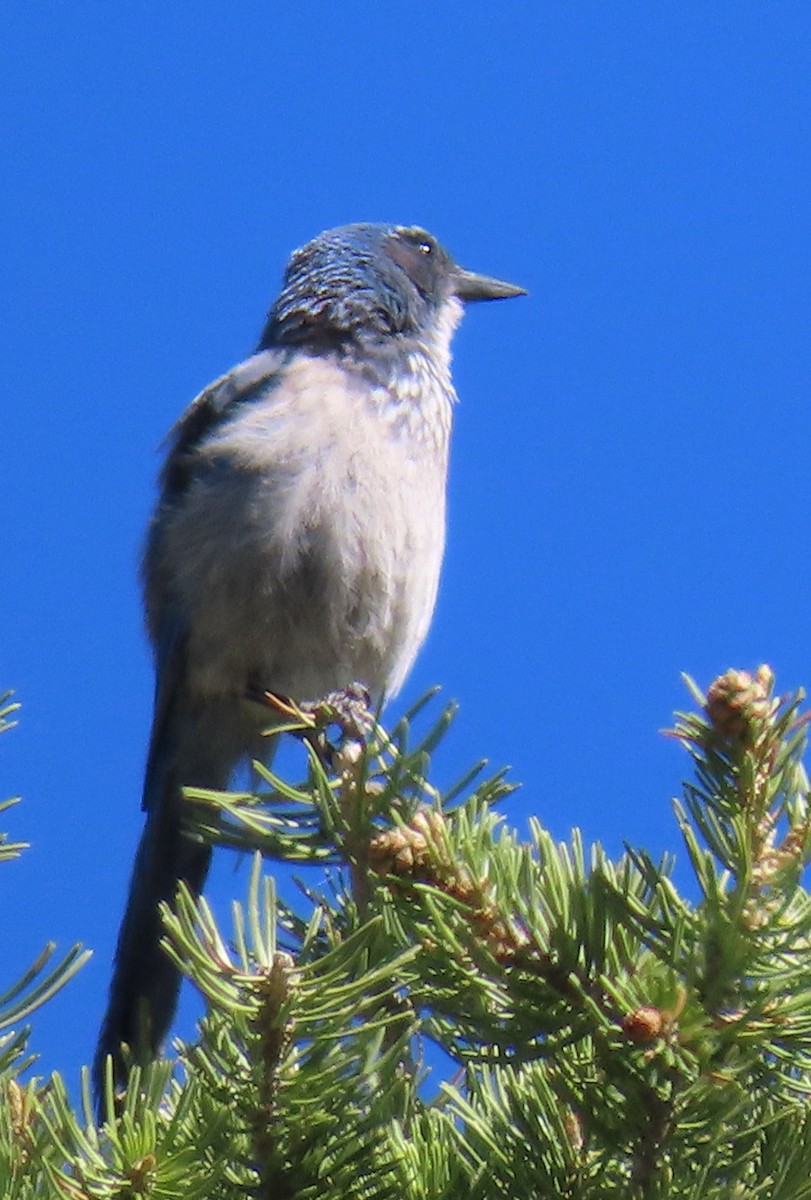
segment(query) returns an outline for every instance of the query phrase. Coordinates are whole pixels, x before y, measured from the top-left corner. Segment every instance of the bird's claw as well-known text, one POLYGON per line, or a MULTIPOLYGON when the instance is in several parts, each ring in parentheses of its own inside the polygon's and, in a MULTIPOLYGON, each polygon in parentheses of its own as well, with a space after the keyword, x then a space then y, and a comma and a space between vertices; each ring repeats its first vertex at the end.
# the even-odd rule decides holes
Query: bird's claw
POLYGON ((365 744, 375 725, 375 718, 370 709, 370 695, 365 685, 355 682, 345 688, 334 691, 319 699, 296 702, 286 697, 265 689, 250 689, 249 697, 262 703, 289 720, 299 722, 302 727, 297 733, 312 745, 322 763, 329 769, 333 767, 339 750, 347 741, 365 744), (327 735, 329 726, 337 726, 340 732, 339 745, 334 747, 327 735))
POLYGON ((338 725, 342 738, 365 742, 374 728, 375 720, 370 708, 370 696, 367 688, 359 682, 354 682, 347 687, 331 692, 318 701, 306 702, 301 706, 304 712, 312 714, 317 726, 338 725))

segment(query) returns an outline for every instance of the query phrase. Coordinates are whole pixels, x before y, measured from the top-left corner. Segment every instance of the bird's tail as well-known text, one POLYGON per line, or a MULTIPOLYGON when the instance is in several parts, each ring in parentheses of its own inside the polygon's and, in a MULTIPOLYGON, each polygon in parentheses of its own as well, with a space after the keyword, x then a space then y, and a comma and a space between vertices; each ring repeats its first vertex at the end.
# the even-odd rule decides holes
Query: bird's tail
POLYGON ((158 904, 174 900, 179 880, 184 880, 195 896, 201 892, 211 860, 211 847, 193 841, 182 830, 179 808, 181 796, 175 788, 175 794, 165 796, 164 801, 149 812, 135 860, 126 911, 120 929, 107 1008, 99 1038, 93 1070, 97 1096, 103 1092, 107 1056, 112 1055, 116 1088, 125 1084, 126 1066, 121 1043, 128 1045, 133 1061, 148 1062, 156 1055, 174 1014, 181 981, 178 971, 159 943, 164 934, 158 904))
POLYGON ((173 902, 180 879, 184 881, 195 896, 201 892, 210 864, 211 848, 194 840, 182 829, 183 786, 226 788, 234 764, 247 749, 243 731, 235 730, 233 708, 195 707, 174 694, 157 706, 144 787, 145 825, 134 864, 126 910, 119 933, 107 1010, 102 1025, 94 1062, 94 1087, 100 1103, 103 1096, 107 1057, 112 1056, 116 1090, 126 1085, 127 1060, 144 1064, 156 1057, 174 1014, 181 982, 179 973, 159 943, 164 933, 159 910, 160 902, 173 902), (128 1047, 128 1057, 122 1050, 122 1043, 128 1047))

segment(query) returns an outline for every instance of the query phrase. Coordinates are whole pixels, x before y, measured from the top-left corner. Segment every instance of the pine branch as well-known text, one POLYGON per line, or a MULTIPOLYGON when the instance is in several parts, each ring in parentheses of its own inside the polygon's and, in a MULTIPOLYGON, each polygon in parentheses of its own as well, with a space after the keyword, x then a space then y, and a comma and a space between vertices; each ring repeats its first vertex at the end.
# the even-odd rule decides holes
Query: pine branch
MULTIPOLYGON (((690 683, 698 711, 678 715, 672 734, 689 751, 694 773, 673 809, 695 883, 685 894, 675 885, 672 856, 659 861, 630 846, 617 862, 574 832, 557 843, 537 819, 523 842, 495 807, 511 790, 501 773, 483 779, 481 763, 444 794, 431 784, 431 756, 451 726, 451 706, 417 739, 409 722, 331 743, 332 728, 289 706, 287 728, 308 745, 307 778, 296 784, 265 770, 258 794, 189 793, 191 832, 255 854, 246 903, 235 907, 229 932, 184 887, 164 912, 167 951, 203 995, 207 1010, 196 1041, 146 1069, 133 1069, 124 1097, 109 1096, 104 1127, 95 1128, 86 1080, 81 1115, 72 1110, 62 1081, 18 1083, 25 1037, 11 1036, 0 1059, 0 1194, 12 1197, 288 1197, 292 1200, 439 1200, 548 1197, 572 1200, 723 1200, 768 1195, 771 1200, 811 1200, 811 900, 802 883, 811 852, 809 789, 803 765, 807 718, 800 714, 801 695, 775 697, 770 670, 721 675, 704 695, 690 683), (280 861, 295 863, 303 875, 299 904, 282 904, 265 869, 280 861)), ((50 991, 43 964, 8 993, 18 1018, 50 991)))

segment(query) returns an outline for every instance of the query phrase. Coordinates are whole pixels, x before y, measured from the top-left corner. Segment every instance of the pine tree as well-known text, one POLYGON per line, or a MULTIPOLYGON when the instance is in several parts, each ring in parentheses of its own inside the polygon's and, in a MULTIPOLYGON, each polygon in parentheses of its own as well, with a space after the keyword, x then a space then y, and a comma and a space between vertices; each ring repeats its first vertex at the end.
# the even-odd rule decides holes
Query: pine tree
MULTIPOLYGON (((450 724, 450 710, 414 745, 412 713, 389 734, 377 724, 365 740, 335 738, 334 713, 289 712, 288 731, 307 745, 307 779, 297 786, 265 770, 257 794, 188 793, 190 832, 255 855, 249 893, 227 932, 182 888, 165 916, 167 949, 207 1000, 198 1039, 145 1070, 133 1069, 125 1096, 114 1097, 110 1077, 101 1124, 95 1121, 86 1077, 81 1112, 74 1111, 58 1076, 19 1082, 27 1062, 21 1021, 82 963, 78 948, 44 977, 44 959, 0 1000, 0 1026, 18 1028, 0 1046, 0 1194, 5 1197, 183 1197, 384 1200, 667 1198, 800 1200, 811 1196, 811 904, 802 877, 811 852, 811 826, 801 694, 777 698, 769 668, 728 672, 703 694, 688 680, 697 711, 679 714, 671 731, 692 758, 693 774, 674 813, 694 879, 685 896, 672 879, 673 857, 657 862, 634 848, 613 862, 598 844, 586 849, 577 831, 560 844, 536 821, 525 843, 510 829, 497 806, 511 788, 502 774, 482 780, 478 769, 442 795, 431 784, 431 755, 450 724), (304 880, 300 902, 287 904, 276 896, 272 872, 278 863, 294 864, 304 880)), ((22 849, 5 843, 0 858, 22 849)))

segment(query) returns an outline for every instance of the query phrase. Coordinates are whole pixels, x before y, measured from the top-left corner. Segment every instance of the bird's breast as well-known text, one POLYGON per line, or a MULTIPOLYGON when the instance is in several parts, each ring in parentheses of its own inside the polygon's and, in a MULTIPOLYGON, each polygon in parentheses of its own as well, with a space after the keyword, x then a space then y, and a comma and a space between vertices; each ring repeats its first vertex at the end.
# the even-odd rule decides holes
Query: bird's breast
POLYGON ((312 699, 360 679, 377 698, 398 690, 427 632, 434 605, 444 545, 449 398, 445 395, 403 397, 369 384, 331 361, 304 358, 292 363, 269 394, 241 409, 199 448, 194 480, 166 523, 156 572, 164 581, 149 602, 161 604, 170 595, 184 610, 198 690, 220 692, 257 684, 299 699, 312 699))

